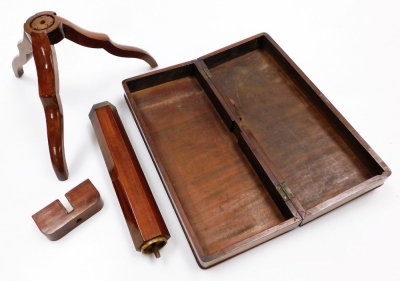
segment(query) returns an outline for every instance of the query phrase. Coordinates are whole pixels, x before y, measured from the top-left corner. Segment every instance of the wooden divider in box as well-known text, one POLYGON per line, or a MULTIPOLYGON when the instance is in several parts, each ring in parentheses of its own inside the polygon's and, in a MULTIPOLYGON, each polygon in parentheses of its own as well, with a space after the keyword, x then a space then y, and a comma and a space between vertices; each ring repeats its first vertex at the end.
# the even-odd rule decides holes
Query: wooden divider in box
POLYGON ((315 86, 272 39, 267 34, 263 33, 237 43, 190 62, 129 79, 123 82, 127 101, 145 141, 200 266, 206 268, 309 221, 382 184, 391 172, 386 165, 315 86))
POLYGON ((283 51, 265 32, 200 58, 197 63, 203 68, 209 84, 213 86, 216 95, 220 97, 233 115, 236 130, 246 133, 251 141, 258 149, 269 167, 274 171, 280 182, 284 182, 294 196, 292 200, 303 219, 303 224, 382 184, 391 172, 386 165, 317 88, 283 51))
POLYGON ((242 151, 235 136, 226 125, 217 111, 219 101, 207 89, 202 87, 204 78, 200 74, 194 63, 189 63, 173 67, 129 80, 124 83, 127 93, 126 98, 147 145, 200 266, 208 267, 298 226, 301 220, 295 209, 290 201, 285 202, 279 195, 275 188, 275 183, 261 170, 257 169, 261 176, 259 177, 252 165, 259 165, 255 158, 249 160, 245 155, 251 155, 251 150, 242 151))

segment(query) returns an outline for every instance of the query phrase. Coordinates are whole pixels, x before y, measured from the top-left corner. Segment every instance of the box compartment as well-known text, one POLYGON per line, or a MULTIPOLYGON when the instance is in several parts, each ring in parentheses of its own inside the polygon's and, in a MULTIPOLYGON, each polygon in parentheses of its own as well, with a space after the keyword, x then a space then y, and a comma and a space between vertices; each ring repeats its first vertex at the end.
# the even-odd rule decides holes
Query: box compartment
POLYGON ((211 266, 312 220, 368 191, 381 185, 392 172, 386 165, 317 88, 272 39, 267 34, 262 33, 192 61, 125 80, 123 84, 126 93, 125 97, 162 180, 199 265, 204 268, 211 266))
POLYGON ((238 144, 238 140, 222 120, 199 81, 202 77, 193 63, 161 71, 149 77, 144 77, 127 84, 129 88, 128 100, 141 131, 151 152, 159 173, 179 216, 201 267, 207 267, 229 257, 296 227, 301 221, 295 209, 290 202, 286 203, 275 193, 271 196, 267 189, 274 189, 274 183, 266 176, 260 179, 246 155, 238 144))
POLYGON ((287 184, 297 201, 296 205, 301 213, 305 223, 350 200, 356 196, 382 184, 390 172, 387 167, 316 87, 267 34, 262 34, 200 58, 198 64, 207 71, 208 82, 213 85, 215 93, 222 99, 233 114, 233 119, 238 131, 247 133, 251 140, 268 161, 268 165, 275 171, 276 176, 287 184))

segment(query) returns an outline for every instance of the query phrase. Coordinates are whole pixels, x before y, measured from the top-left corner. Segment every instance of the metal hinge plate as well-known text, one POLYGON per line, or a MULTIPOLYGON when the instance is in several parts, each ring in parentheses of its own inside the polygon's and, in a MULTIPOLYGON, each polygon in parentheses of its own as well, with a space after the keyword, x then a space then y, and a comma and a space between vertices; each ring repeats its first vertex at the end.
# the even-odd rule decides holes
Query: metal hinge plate
POLYGON ((294 196, 289 187, 287 186, 285 182, 279 183, 276 187, 279 193, 285 202, 294 198, 294 196))

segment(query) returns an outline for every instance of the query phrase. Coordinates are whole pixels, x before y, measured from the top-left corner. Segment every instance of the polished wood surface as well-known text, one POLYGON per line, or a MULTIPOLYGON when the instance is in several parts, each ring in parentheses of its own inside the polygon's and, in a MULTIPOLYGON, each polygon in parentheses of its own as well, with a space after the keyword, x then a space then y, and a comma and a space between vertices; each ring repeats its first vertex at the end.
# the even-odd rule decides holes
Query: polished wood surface
POLYGON ((46 118, 48 142, 50 156, 54 170, 59 180, 66 180, 68 177, 68 170, 66 162, 63 141, 63 116, 61 100, 59 94, 58 70, 55 50, 53 45, 65 38, 85 47, 96 48, 102 48, 113 55, 123 57, 137 58, 145 61, 152 67, 156 67, 157 64, 153 57, 143 50, 139 48, 121 45, 112 42, 108 36, 104 34, 91 32, 77 26, 64 18, 57 16, 55 12, 48 11, 36 14, 28 19, 24 25, 24 31, 23 40, 18 44, 19 54, 13 61, 12 65, 16 77, 20 77, 24 74, 23 67, 33 55, 35 61, 38 78, 39 95, 42 101, 46 118))
POLYGON ((160 257, 159 249, 166 245, 170 235, 162 217, 140 165, 115 107, 106 101, 105 103, 94 105, 89 115, 91 121, 115 190, 132 238, 135 246, 136 250, 145 253, 154 253, 157 258, 160 257))
POLYGON ((39 95, 45 112, 49 152, 53 168, 59 180, 66 180, 68 177, 68 171, 65 157, 63 131, 63 111, 59 93, 59 79, 56 54, 54 50, 54 46, 50 44, 50 42, 46 34, 42 32, 40 33, 32 33, 31 37, 32 39, 33 54, 37 71, 39 95))
POLYGON ((59 200, 56 200, 32 216, 33 219, 40 230, 48 239, 54 241, 61 238, 79 225, 102 209, 103 203, 99 193, 90 180, 86 180, 65 194, 65 196, 68 200, 73 208, 73 211, 68 212, 59 200))
POLYGON ((389 168, 276 43, 266 34, 259 34, 187 63, 128 79, 123 82, 128 104, 145 140, 200 266, 208 267, 320 216, 366 192, 381 185, 391 173, 389 168))
POLYGON ((65 38, 79 45, 91 48, 101 48, 105 50, 109 53, 115 56, 140 59, 145 61, 152 67, 157 67, 157 63, 153 57, 148 53, 144 50, 136 47, 122 45, 113 42, 106 34, 90 32, 80 27, 61 17, 58 17, 62 24, 65 38))

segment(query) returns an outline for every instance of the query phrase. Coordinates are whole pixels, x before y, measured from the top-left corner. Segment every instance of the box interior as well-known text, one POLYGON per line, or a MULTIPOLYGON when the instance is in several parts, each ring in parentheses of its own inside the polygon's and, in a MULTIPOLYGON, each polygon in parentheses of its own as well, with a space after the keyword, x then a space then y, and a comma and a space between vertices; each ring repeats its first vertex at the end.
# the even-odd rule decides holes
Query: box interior
POLYGON ((204 61, 212 75, 210 79, 220 94, 231 107, 236 116, 236 121, 240 128, 250 131, 254 136, 256 142, 271 161, 304 209, 310 209, 367 180, 381 173, 382 169, 376 165, 366 165, 362 154, 363 148, 346 138, 337 125, 335 121, 321 111, 313 96, 299 86, 291 75, 281 56, 276 55, 277 51, 262 37, 205 58, 204 61))
POLYGON ((127 101, 146 143, 194 252, 201 267, 208 267, 290 230, 319 216, 382 184, 390 174, 390 170, 315 86, 267 34, 259 34, 193 61, 133 78, 124 81, 127 101))
POLYGON ((174 69, 154 76, 149 79, 145 78, 136 82, 131 88, 131 97, 144 123, 145 129, 150 136, 152 147, 161 165, 163 175, 178 198, 187 219, 205 256, 213 254, 282 223, 293 216, 284 204, 277 205, 274 201, 239 147, 235 135, 230 132, 215 109, 195 75, 196 67, 192 66, 184 68, 174 69))

